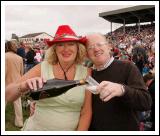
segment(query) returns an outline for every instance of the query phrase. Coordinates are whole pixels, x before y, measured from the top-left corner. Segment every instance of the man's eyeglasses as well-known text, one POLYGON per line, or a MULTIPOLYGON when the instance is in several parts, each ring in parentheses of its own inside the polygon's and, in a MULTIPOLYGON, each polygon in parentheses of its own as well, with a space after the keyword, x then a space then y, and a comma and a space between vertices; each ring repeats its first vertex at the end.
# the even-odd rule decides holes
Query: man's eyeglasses
POLYGON ((99 48, 102 47, 102 46, 107 44, 107 42, 99 42, 101 43, 97 43, 92 45, 88 45, 88 46, 87 50, 90 51, 88 50, 92 50, 97 47, 99 48))

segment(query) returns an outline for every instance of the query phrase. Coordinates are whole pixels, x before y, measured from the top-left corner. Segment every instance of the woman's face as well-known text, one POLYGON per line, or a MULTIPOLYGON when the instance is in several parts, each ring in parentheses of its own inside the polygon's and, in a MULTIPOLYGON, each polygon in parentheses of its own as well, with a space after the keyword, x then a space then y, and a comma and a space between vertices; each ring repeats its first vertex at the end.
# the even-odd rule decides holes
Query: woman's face
POLYGON ((75 61, 77 54, 78 50, 77 43, 75 42, 60 42, 62 43, 57 43, 56 46, 56 52, 58 59, 60 63, 73 63, 75 61))

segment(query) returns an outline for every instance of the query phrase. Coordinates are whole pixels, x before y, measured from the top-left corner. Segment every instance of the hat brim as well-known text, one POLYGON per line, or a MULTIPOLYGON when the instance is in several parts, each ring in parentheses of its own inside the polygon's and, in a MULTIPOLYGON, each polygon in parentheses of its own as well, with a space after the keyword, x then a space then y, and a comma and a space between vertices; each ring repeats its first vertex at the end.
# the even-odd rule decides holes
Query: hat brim
POLYGON ((85 45, 87 40, 86 37, 81 37, 83 38, 75 39, 71 38, 67 38, 55 39, 51 41, 46 41, 46 42, 49 47, 56 43, 63 42, 69 42, 74 41, 72 42, 76 41, 74 42, 79 42, 85 45))

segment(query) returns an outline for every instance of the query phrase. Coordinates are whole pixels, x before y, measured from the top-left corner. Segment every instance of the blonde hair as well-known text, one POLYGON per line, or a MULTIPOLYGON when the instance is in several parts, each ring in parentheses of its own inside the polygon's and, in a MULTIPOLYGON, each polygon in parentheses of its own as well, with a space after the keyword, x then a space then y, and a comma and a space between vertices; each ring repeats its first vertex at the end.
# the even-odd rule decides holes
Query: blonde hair
POLYGON ((30 44, 26 44, 25 48, 30 50, 34 50, 33 47, 34 46, 30 44))
MULTIPOLYGON (((58 63, 58 58, 56 52, 56 44, 54 44, 49 48, 48 48, 45 54, 45 60, 48 61, 49 64, 53 65, 58 63)), ((86 56, 86 49, 84 45, 80 43, 77 43, 78 50, 77 55, 75 61, 76 64, 81 64, 84 60, 86 56)))

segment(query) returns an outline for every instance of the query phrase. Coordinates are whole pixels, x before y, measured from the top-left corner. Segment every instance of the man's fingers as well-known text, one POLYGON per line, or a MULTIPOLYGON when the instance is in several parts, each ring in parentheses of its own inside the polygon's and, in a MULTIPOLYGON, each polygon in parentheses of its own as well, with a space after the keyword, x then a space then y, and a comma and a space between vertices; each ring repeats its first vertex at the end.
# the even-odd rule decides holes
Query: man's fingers
POLYGON ((104 88, 100 93, 100 97, 102 100, 109 96, 111 93, 112 92, 108 89, 104 88))
POLYGON ((111 83, 108 81, 102 81, 100 84, 101 88, 102 86, 106 86, 111 83))
POLYGON ((110 100, 110 99, 114 97, 113 94, 114 93, 110 93, 107 97, 102 100, 105 102, 106 102, 110 100))

